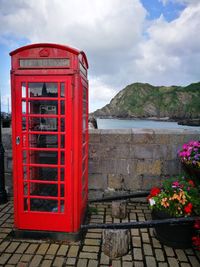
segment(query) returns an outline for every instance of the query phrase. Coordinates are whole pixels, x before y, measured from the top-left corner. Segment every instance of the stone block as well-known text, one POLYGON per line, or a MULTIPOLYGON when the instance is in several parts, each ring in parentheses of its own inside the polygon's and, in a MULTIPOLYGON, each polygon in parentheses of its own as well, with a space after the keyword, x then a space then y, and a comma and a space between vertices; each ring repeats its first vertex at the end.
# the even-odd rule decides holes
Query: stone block
POLYGON ((135 174, 132 174, 124 176, 124 190, 129 190, 136 191, 141 189, 142 183, 142 176, 138 175, 138 176, 135 174))
POLYGON ((123 189, 124 187, 124 176, 121 174, 108 174, 108 186, 109 188, 118 189, 123 189))
POLYGON ((105 144, 101 145, 102 154, 103 158, 111 158, 124 159, 128 159, 130 156, 130 145, 128 144, 116 144, 110 143, 112 144, 105 144))
POLYGON ((131 143, 132 139, 132 133, 131 129, 110 129, 108 130, 101 130, 101 143, 107 143, 114 144, 112 143, 121 144, 121 143, 124 144, 131 143))
POLYGON ((97 190, 106 189, 107 187, 107 175, 103 174, 90 174, 89 177, 88 185, 89 189, 93 189, 97 190))
POLYGON ((101 130, 91 130, 90 128, 89 133, 89 143, 100 143, 101 137, 100 139, 101 134, 100 136, 101 130))
POLYGON ((164 175, 169 175, 169 176, 173 175, 177 175, 181 173, 182 172, 183 174, 183 170, 181 169, 181 165, 180 161, 176 159, 177 160, 166 160, 163 162, 162 173, 164 175))
POLYGON ((141 178, 142 182, 141 182, 142 184, 141 189, 144 190, 149 190, 153 187, 160 187, 161 185, 161 178, 158 176, 145 176, 147 175, 144 176, 141 178))
POLYGON ((132 129, 132 135, 133 139, 132 144, 153 144, 154 142, 154 131, 151 129, 132 129))
POLYGON ((100 160, 99 159, 95 160, 93 160, 89 159, 88 168, 89 168, 89 172, 90 174, 97 173, 102 173, 102 165, 100 160))
POLYGON ((137 162, 136 170, 136 174, 139 175, 161 175, 161 170, 162 164, 161 160, 141 160, 137 162))

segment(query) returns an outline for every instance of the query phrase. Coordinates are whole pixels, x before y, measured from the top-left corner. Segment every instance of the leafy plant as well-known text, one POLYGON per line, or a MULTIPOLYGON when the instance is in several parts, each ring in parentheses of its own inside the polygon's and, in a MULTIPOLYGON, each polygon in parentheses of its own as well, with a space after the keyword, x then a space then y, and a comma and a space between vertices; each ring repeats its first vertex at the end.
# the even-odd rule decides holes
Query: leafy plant
POLYGON ((193 215, 199 215, 200 213, 199 188, 194 184, 193 180, 187 178, 183 176, 175 177, 166 179, 163 183, 161 188, 156 187, 152 188, 152 189, 148 198, 149 203, 152 210, 154 209, 167 212, 170 216, 177 217, 187 217, 193 215))

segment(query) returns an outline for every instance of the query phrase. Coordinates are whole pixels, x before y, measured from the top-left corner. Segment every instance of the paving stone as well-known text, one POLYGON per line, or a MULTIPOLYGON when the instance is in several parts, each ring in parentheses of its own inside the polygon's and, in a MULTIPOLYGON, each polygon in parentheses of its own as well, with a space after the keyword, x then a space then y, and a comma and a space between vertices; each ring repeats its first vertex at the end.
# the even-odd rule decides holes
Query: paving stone
POLYGON ((79 259, 77 265, 77 267, 87 267, 87 264, 88 260, 86 259, 79 259))
POLYGON ((10 242, 8 241, 3 241, 0 246, 0 253, 4 251, 6 248, 7 247, 9 246, 10 242))
POLYGON ((80 252, 79 257, 82 258, 93 259, 97 259, 98 257, 99 256, 95 253, 84 252, 80 252))
POLYGON ((17 242, 14 242, 10 243, 10 244, 6 249, 5 251, 8 253, 14 253, 16 249, 19 245, 21 243, 17 242))
POLYGON ((162 247, 160 242, 155 238, 152 238, 153 246, 155 248, 161 248, 162 247))
POLYGON ((50 260, 44 260, 41 265, 41 267, 51 267, 52 265, 52 261, 50 260))
POLYGON ((131 229, 131 235, 134 236, 139 236, 139 230, 137 229, 131 229))
POLYGON ((40 265, 40 261, 41 262, 43 257, 40 255, 35 255, 31 261, 30 263, 30 267, 36 267, 40 265))
POLYGON ((26 250, 29 245, 29 243, 21 243, 19 247, 17 248, 16 253, 20 253, 23 254, 25 250, 26 250))
POLYGON ((49 248, 48 249, 48 250, 46 254, 55 255, 59 247, 59 245, 57 244, 51 244, 49 248))
POLYGON ((46 254, 48 247, 49 249, 49 244, 43 243, 45 244, 41 244, 38 249, 37 252, 37 254, 44 255, 45 255, 45 252, 46 254))
POLYGON ((20 262, 30 262, 33 256, 34 255, 24 254, 20 260, 20 262))
POLYGON ((61 245, 57 253, 58 256, 66 256, 68 250, 68 246, 66 245, 61 245))
POLYGON ((168 257, 168 262, 170 267, 173 266, 174 267, 178 267, 179 265, 177 259, 175 258, 168 257))
POLYGON ((17 265, 17 267, 28 267, 29 263, 21 262, 20 261, 17 265))
POLYGON ((53 267, 62 267, 64 263, 65 259, 64 257, 56 257, 53 263, 53 267))
POLYGON ((150 241, 148 233, 142 233, 142 241, 145 243, 150 243, 150 241))
POLYGON ((192 256, 189 256, 189 260, 190 262, 192 267, 199 267, 200 266, 200 262, 198 261, 196 257, 192 256))
MULTIPOLYGON (((98 261, 96 260, 89 260, 88 265, 88 267, 97 267, 98 265, 98 261)), ((113 265, 113 267, 114 267, 114 266, 113 265)))
POLYGON ((190 267, 192 266, 188 263, 187 263, 184 262, 179 265, 182 267, 190 267))
POLYGON ((11 258, 9 259, 8 263, 11 264, 17 264, 22 256, 21 254, 13 254, 11 258))
POLYGON ((132 261, 132 255, 128 254, 122 257, 122 261, 132 261))
POLYGON ((89 238, 100 239, 102 235, 99 233, 87 233, 86 236, 86 238, 89 238))
POLYGON ((54 259, 54 255, 46 254, 44 257, 45 260, 53 260, 54 259))
POLYGON ((38 244, 31 244, 27 249, 25 252, 25 254, 34 254, 38 247, 38 244))
POLYGON ((11 254, 3 253, 0 257, 0 265, 5 265, 5 264, 11 256, 11 254))
POLYGON ((182 262, 188 262, 186 255, 183 250, 177 249, 175 251, 179 261, 182 262))
POLYGON ((173 249, 169 247, 165 246, 164 247, 165 251, 167 256, 170 257, 176 256, 175 255, 173 249))
POLYGON ((144 265, 143 261, 134 261, 134 266, 137 267, 144 267, 144 265))
POLYGON ((156 259, 159 261, 165 261, 164 255, 162 250, 160 249, 156 249, 154 250, 156 257, 156 259))
POLYGON ((153 255, 153 253, 151 245, 147 244, 143 244, 144 254, 147 255, 153 255))
MULTIPOLYGON (((155 258, 150 256, 146 256, 145 258, 146 262, 146 265, 149 267, 156 267, 156 262, 155 258)), ((173 264, 172 266, 174 267, 173 264)))
POLYGON ((101 254, 100 261, 101 264, 109 264, 109 257, 102 252, 101 254))
POLYGON ((85 239, 84 241, 85 245, 88 245, 99 246, 101 242, 100 239, 85 239))
POLYGON ((133 248, 133 254, 134 260, 142 260, 143 259, 142 250, 141 248, 133 248))
POLYGON ((141 238, 139 237, 133 237, 132 239, 133 247, 141 247, 141 238))
POLYGON ((79 249, 79 247, 77 246, 71 246, 69 249, 67 256, 68 257, 76 257, 78 253, 79 249))
POLYGON ((75 266, 76 260, 76 258, 67 258, 66 265, 69 266, 67 265, 71 265, 75 266))
MULTIPOLYGON (((165 262, 159 262, 158 265, 158 267, 168 267, 168 264, 165 262)), ((170 265, 170 267, 171 267, 171 266, 170 265)))
POLYGON ((101 247, 95 246, 83 246, 82 250, 86 252, 98 252, 100 248, 101 247))
POLYGON ((122 267, 133 267, 133 263, 131 262, 126 262, 126 261, 122 263, 122 267))

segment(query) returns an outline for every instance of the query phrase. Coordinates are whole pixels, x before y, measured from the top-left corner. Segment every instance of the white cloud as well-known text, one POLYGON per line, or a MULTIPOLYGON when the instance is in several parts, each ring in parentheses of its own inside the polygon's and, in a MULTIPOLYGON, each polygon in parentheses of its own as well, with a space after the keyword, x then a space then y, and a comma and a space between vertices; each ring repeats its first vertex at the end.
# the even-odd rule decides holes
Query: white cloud
POLYGON ((199 0, 158 0, 164 4, 162 5, 165 5, 170 2, 174 3, 187 4, 198 4, 199 2, 199 0))
MULTIPOLYGON (((170 1, 173 2, 187 3, 186 7, 175 20, 168 23, 162 15, 158 20, 151 21, 147 21, 147 11, 142 5, 140 0, 67 0, 0 0, 0 43, 8 43, 10 41, 13 49, 13 41, 24 38, 30 40, 30 42, 53 42, 67 44, 85 51, 88 57, 90 68, 90 106, 92 110, 109 102, 114 95, 119 90, 128 84, 135 82, 146 82, 165 85, 172 84, 186 84, 199 80, 200 74, 199 68, 200 56, 200 38, 199 34, 200 24, 200 5, 199 0, 159 0, 166 4, 170 1)), ((19 46, 16 42, 15 49, 19 46)))

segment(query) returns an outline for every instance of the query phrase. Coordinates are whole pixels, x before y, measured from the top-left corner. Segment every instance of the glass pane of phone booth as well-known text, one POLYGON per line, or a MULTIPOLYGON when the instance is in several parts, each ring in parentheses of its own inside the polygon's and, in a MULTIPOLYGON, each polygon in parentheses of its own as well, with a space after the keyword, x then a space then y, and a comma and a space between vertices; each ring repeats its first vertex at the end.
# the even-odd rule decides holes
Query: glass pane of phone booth
POLYGON ((64 206, 65 186, 64 175, 65 171, 64 167, 65 155, 65 83, 47 82, 35 82, 33 83, 21 83, 22 97, 22 122, 23 144, 23 174, 24 210, 27 211, 53 212, 60 213, 64 212, 64 206))

